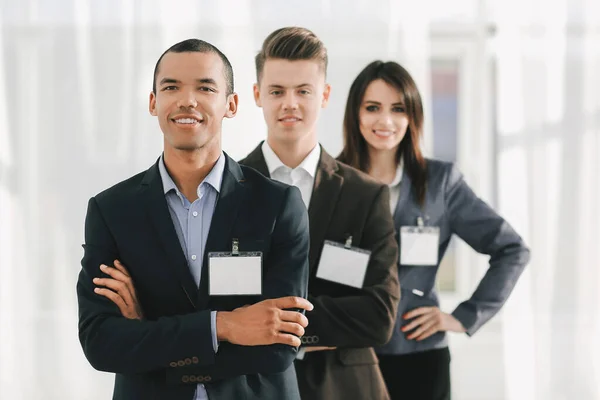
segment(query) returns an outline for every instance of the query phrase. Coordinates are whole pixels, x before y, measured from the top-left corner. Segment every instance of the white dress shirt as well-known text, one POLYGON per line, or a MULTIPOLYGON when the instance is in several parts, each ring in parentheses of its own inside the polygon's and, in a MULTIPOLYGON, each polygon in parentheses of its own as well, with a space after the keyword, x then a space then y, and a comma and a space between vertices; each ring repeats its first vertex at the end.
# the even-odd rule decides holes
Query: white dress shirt
MULTIPOLYGON (((320 158, 321 148, 318 143, 299 165, 293 169, 285 165, 279 158, 265 140, 262 145, 261 149, 271 178, 280 182, 298 187, 301 193, 302 199, 307 209, 311 198, 317 168, 320 158)), ((304 359, 305 349, 300 346, 296 359, 304 359)))
POLYGON ((404 161, 400 160, 396 172, 396 174, 392 182, 388 184, 390 195, 390 209, 393 216, 400 196, 400 189, 403 172, 403 162, 404 161))
POLYGON ((271 178, 280 182, 290 185, 296 186, 300 190, 303 201, 307 209, 311 198, 317 168, 320 158, 321 148, 318 143, 297 167, 292 169, 284 164, 275 153, 265 140, 261 148, 271 178))

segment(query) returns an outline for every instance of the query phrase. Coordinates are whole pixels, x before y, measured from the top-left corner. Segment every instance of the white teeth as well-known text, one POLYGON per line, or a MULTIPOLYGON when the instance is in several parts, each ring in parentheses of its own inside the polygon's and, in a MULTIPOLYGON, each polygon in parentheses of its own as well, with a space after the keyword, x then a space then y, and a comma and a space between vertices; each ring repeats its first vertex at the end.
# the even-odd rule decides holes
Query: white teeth
POLYGON ((388 137, 393 135, 394 133, 393 131, 381 130, 374 130, 374 133, 379 136, 381 136, 388 137))
POLYGON ((285 118, 283 119, 282 120, 282 121, 287 122, 294 122, 300 120, 297 118, 285 118))
POLYGON ((176 119, 175 122, 183 124, 193 124, 199 121, 195 120, 197 119, 189 118, 182 118, 180 119, 176 119))

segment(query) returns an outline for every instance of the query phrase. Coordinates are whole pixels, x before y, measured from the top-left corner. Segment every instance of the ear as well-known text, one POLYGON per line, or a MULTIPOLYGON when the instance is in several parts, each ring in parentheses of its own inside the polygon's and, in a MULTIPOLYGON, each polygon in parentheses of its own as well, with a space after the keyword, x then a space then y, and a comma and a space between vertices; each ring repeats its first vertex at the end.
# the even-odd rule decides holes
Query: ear
POLYGON ((331 89, 331 85, 326 83, 324 89, 323 93, 323 97, 321 106, 322 108, 326 108, 329 100, 331 89))
POLYGON ((151 91, 149 98, 149 111, 152 116, 157 116, 156 107, 156 96, 153 91, 152 93, 151 91))
POLYGON ((262 105, 260 97, 260 92, 259 88, 258 83, 255 83, 253 86, 253 91, 255 103, 258 107, 262 107, 262 105))
POLYGON ((227 118, 232 118, 236 115, 238 107, 238 103, 239 99, 237 93, 233 93, 229 95, 228 96, 227 101, 228 103, 228 107, 225 116, 227 118))

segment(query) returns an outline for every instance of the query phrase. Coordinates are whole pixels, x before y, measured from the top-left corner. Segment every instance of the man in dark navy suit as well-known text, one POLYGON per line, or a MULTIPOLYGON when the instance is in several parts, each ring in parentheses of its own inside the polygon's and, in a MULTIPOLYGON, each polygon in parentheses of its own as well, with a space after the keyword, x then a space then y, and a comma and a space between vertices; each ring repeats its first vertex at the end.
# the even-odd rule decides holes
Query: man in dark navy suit
POLYGON ((198 40, 187 40, 169 48, 157 62, 149 107, 152 115, 157 117, 164 136, 164 153, 150 169, 120 183, 90 199, 86 218, 84 255, 77 285, 79 308, 79 336, 85 355, 95 369, 116 373, 114 399, 300 399, 293 362, 308 320, 300 311, 313 309, 307 299, 309 235, 307 211, 297 188, 269 180, 251 168, 238 165, 220 149, 222 119, 235 116, 239 99, 234 92, 232 67, 226 57, 214 45, 198 40), (215 261, 212 252, 229 252, 234 272, 223 281, 236 289, 229 293, 217 284, 225 272, 214 270, 210 264, 215 261), (234 259, 236 251, 262 256, 258 269, 242 256, 234 259), (123 280, 136 289, 123 291, 123 280), (258 282, 259 289, 246 287, 251 281, 258 282), (133 316, 125 313, 134 303, 133 316))

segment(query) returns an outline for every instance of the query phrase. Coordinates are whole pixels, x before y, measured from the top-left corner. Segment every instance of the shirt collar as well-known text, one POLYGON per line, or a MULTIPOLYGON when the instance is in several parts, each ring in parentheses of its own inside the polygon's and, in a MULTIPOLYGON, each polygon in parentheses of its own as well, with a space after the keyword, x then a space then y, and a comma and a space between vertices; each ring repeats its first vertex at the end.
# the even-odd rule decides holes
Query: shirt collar
POLYGON ((390 188, 399 185, 402 179, 403 171, 403 161, 402 158, 398 164, 396 171, 396 174, 392 182, 388 185, 390 188))
MULTIPOLYGON (((315 177, 316 171, 320 158, 321 149, 320 144, 317 144, 299 165, 294 169, 303 169, 313 178, 315 177)), ((275 153, 266 140, 262 144, 261 148, 270 176, 278 169, 282 167, 289 169, 291 169, 283 163, 275 153)))
MULTIPOLYGON (((222 151, 219 158, 213 168, 197 188, 198 195, 200 192, 200 187, 203 183, 207 183, 215 189, 219 194, 224 173, 225 165, 225 157, 222 151)), ((167 170, 164 161, 164 154, 162 154, 159 163, 159 170, 165 195, 173 189, 179 196, 180 192, 167 170)))

